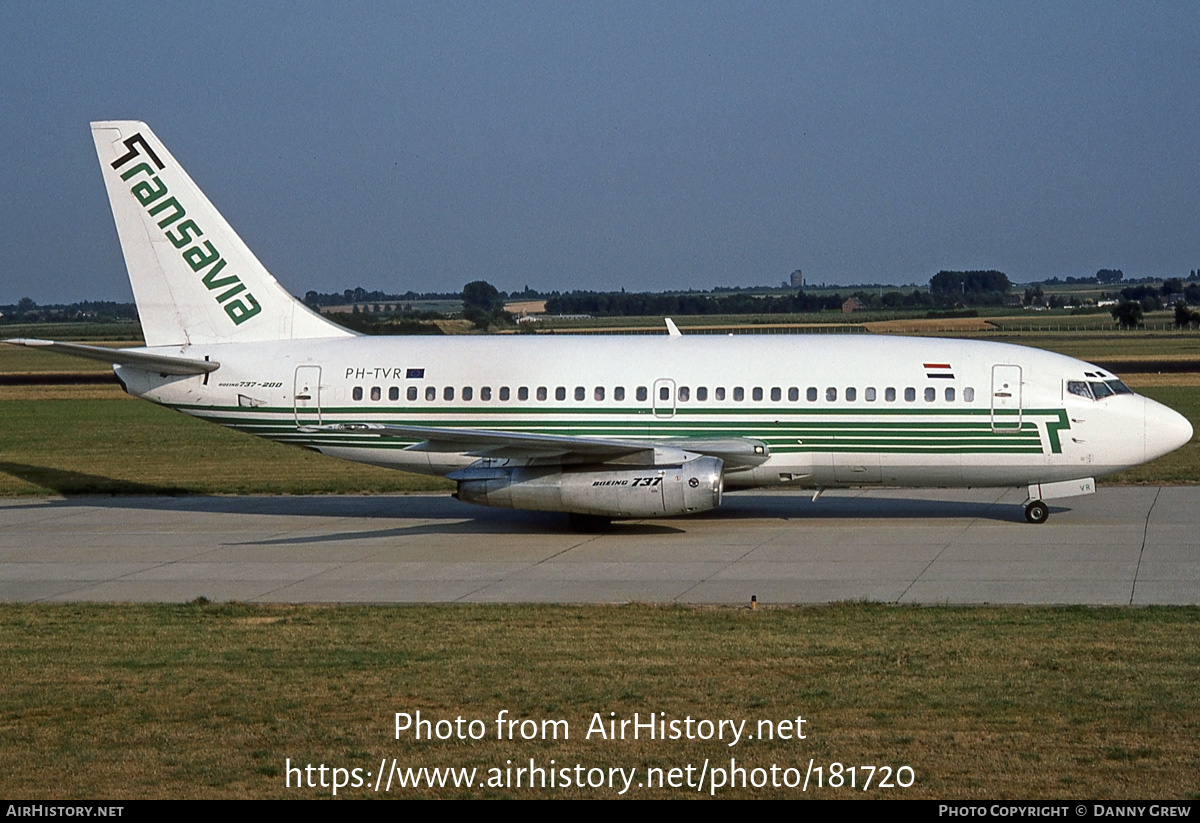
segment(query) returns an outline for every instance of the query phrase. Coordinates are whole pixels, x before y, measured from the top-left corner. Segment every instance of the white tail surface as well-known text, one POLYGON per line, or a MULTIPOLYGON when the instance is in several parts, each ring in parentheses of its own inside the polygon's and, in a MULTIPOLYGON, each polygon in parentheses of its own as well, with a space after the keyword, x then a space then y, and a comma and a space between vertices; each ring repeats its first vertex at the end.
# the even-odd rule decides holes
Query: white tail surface
POLYGON ((155 346, 346 337, 354 334, 316 315, 279 285, 147 126, 138 121, 103 121, 90 124, 147 345, 155 346))

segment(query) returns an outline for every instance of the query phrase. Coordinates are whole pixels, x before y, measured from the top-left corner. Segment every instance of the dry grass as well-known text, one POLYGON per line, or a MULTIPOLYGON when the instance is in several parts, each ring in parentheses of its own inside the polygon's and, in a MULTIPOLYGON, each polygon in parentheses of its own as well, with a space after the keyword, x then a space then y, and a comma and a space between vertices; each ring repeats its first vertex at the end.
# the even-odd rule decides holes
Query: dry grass
POLYGON ((996 331, 995 325, 985 318, 915 318, 869 322, 863 324, 871 333, 914 334, 952 332, 962 333, 996 331))
POLYGON ((546 300, 533 300, 531 301, 520 301, 505 303, 504 310, 515 315, 526 314, 545 314, 546 300))
POLYGON ((1127 385, 1134 389, 1161 387, 1195 387, 1200 386, 1200 373, 1187 372, 1185 373, 1122 373, 1121 378, 1127 385))
POLYGON ((470 320, 459 319, 451 319, 447 320, 435 320, 434 323, 443 334, 448 335, 460 335, 472 333, 474 327, 470 320))

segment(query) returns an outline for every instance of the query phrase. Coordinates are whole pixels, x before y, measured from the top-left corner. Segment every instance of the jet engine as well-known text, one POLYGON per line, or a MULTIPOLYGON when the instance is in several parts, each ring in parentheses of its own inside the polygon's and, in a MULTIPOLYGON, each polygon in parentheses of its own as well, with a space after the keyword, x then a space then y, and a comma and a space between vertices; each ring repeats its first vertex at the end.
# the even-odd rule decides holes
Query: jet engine
POLYGON ((611 518, 636 518, 681 515, 709 510, 720 505, 723 488, 723 461, 706 455, 676 465, 637 467, 582 466, 577 468, 557 466, 489 467, 467 468, 449 476, 458 481, 457 499, 478 505, 528 510, 557 511, 611 518))

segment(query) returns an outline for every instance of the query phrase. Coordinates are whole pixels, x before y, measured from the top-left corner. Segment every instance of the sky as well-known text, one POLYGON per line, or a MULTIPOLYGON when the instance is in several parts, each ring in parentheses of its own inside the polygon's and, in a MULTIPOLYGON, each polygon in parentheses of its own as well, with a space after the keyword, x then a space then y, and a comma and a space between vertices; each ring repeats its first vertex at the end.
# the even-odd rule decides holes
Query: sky
POLYGON ((1018 282, 1122 268, 1127 278, 1185 276, 1200 263, 1200 5, 1193 2, 729 2, 115 3, 0 0, 0 109, 8 126, 0 135, 0 303, 132 299, 88 127, 90 120, 144 119, 269 269, 290 290, 455 291, 480 278, 504 290, 662 290, 779 283, 800 268, 809 283, 925 283, 940 269, 999 269, 1018 282))

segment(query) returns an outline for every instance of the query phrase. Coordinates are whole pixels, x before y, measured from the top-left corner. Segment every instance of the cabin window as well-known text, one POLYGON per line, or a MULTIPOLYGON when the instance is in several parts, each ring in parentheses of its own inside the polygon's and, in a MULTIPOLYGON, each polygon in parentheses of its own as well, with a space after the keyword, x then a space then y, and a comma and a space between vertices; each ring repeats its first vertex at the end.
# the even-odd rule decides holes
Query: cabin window
POLYGON ((461 398, 464 402, 471 401, 473 398, 473 387, 462 387, 461 398))
POLYGON ((527 401, 529 398, 529 391, 528 387, 521 386, 518 390, 518 401, 527 401))
POLYGON ((666 386, 661 386, 659 393, 659 400, 666 401, 670 400, 670 389, 666 386))
POLYGON ((718 387, 714 389, 714 399, 717 401, 724 401, 726 398, 726 389, 723 387, 718 387))
POLYGON ((557 401, 564 401, 566 398, 566 391, 565 387, 556 387, 555 393, 555 397, 557 401))
POLYGON ((389 388, 388 397, 389 401, 398 401, 400 395, 398 387, 393 386, 389 388))
POLYGON ((799 389, 796 387, 789 387, 788 392, 788 400, 791 402, 797 402, 799 399, 799 389))
POLYGON ((924 391, 924 400, 927 402, 934 402, 936 398, 936 390, 931 387, 927 387, 924 391))
POLYGON ((971 387, 966 387, 963 391, 963 398, 964 402, 973 402, 975 397, 975 390, 971 387))
POLYGON ((708 391, 707 387, 697 387, 696 392, 696 397, 697 401, 702 402, 707 400, 708 391))
POLYGON ((764 396, 763 389, 760 387, 754 387, 752 391, 752 396, 753 400, 757 402, 762 400, 764 396))
POLYGON ((947 387, 945 390, 945 400, 948 402, 953 402, 955 399, 955 389, 952 387, 947 387))
POLYGON ((449 386, 444 387, 443 394, 443 399, 446 401, 453 401, 455 396, 455 391, 453 387, 449 386))
POLYGON ((745 394, 743 387, 735 387, 733 390, 733 400, 736 402, 741 402, 744 400, 745 394))
POLYGON ((845 391, 845 400, 852 402, 856 401, 857 397, 857 389, 853 387, 848 387, 845 391))
POLYGON ((408 386, 406 393, 407 399, 410 401, 416 401, 418 398, 418 390, 416 386, 408 386))
POLYGON ((643 386, 639 386, 636 390, 636 397, 637 401, 642 402, 646 401, 648 397, 648 391, 647 387, 643 386))
POLYGON ((536 391, 536 399, 539 401, 546 401, 548 397, 548 389, 545 387, 538 387, 536 391))
POLYGON ((357 401, 361 401, 363 398, 363 389, 359 386, 355 386, 352 391, 352 396, 353 400, 357 401))
POLYGON ((511 396, 510 387, 504 386, 499 389, 499 399, 502 401, 509 401, 511 396))
POLYGON ((586 392, 585 387, 579 386, 574 389, 574 399, 577 401, 582 401, 586 399, 586 392))
POLYGON ((480 392, 480 401, 492 401, 492 388, 489 386, 486 387, 481 387, 480 392))
POLYGON ((605 389, 601 386, 597 386, 594 390, 594 400, 599 401, 603 401, 605 398, 605 389))
POLYGON ((896 389, 893 387, 889 387, 885 389, 885 402, 894 402, 896 399, 896 389))
POLYGON ((371 388, 370 396, 372 401, 377 401, 381 400, 382 396, 382 392, 380 387, 376 386, 371 388))
POLYGON ((426 401, 432 401, 436 400, 436 388, 431 386, 426 388, 425 397, 426 401))
POLYGON ((869 387, 865 389, 864 395, 866 402, 876 402, 876 389, 873 387, 869 387))
POLYGON ((772 401, 780 401, 782 398, 782 389, 778 387, 772 387, 770 396, 772 401))
POLYGON ((809 402, 815 402, 818 398, 818 391, 816 387, 808 387, 806 391, 806 397, 809 402))
POLYGON ((833 387, 828 387, 825 393, 825 397, 826 401, 832 402, 837 400, 837 389, 833 387))
POLYGON ((677 395, 677 400, 685 402, 690 400, 690 388, 686 386, 679 388, 677 395))
POLYGON ((904 398, 906 402, 911 402, 915 401, 916 397, 916 393, 915 388, 907 387, 904 392, 904 398))
POLYGON ((625 390, 624 386, 614 387, 614 400, 620 402, 625 400, 625 390))

